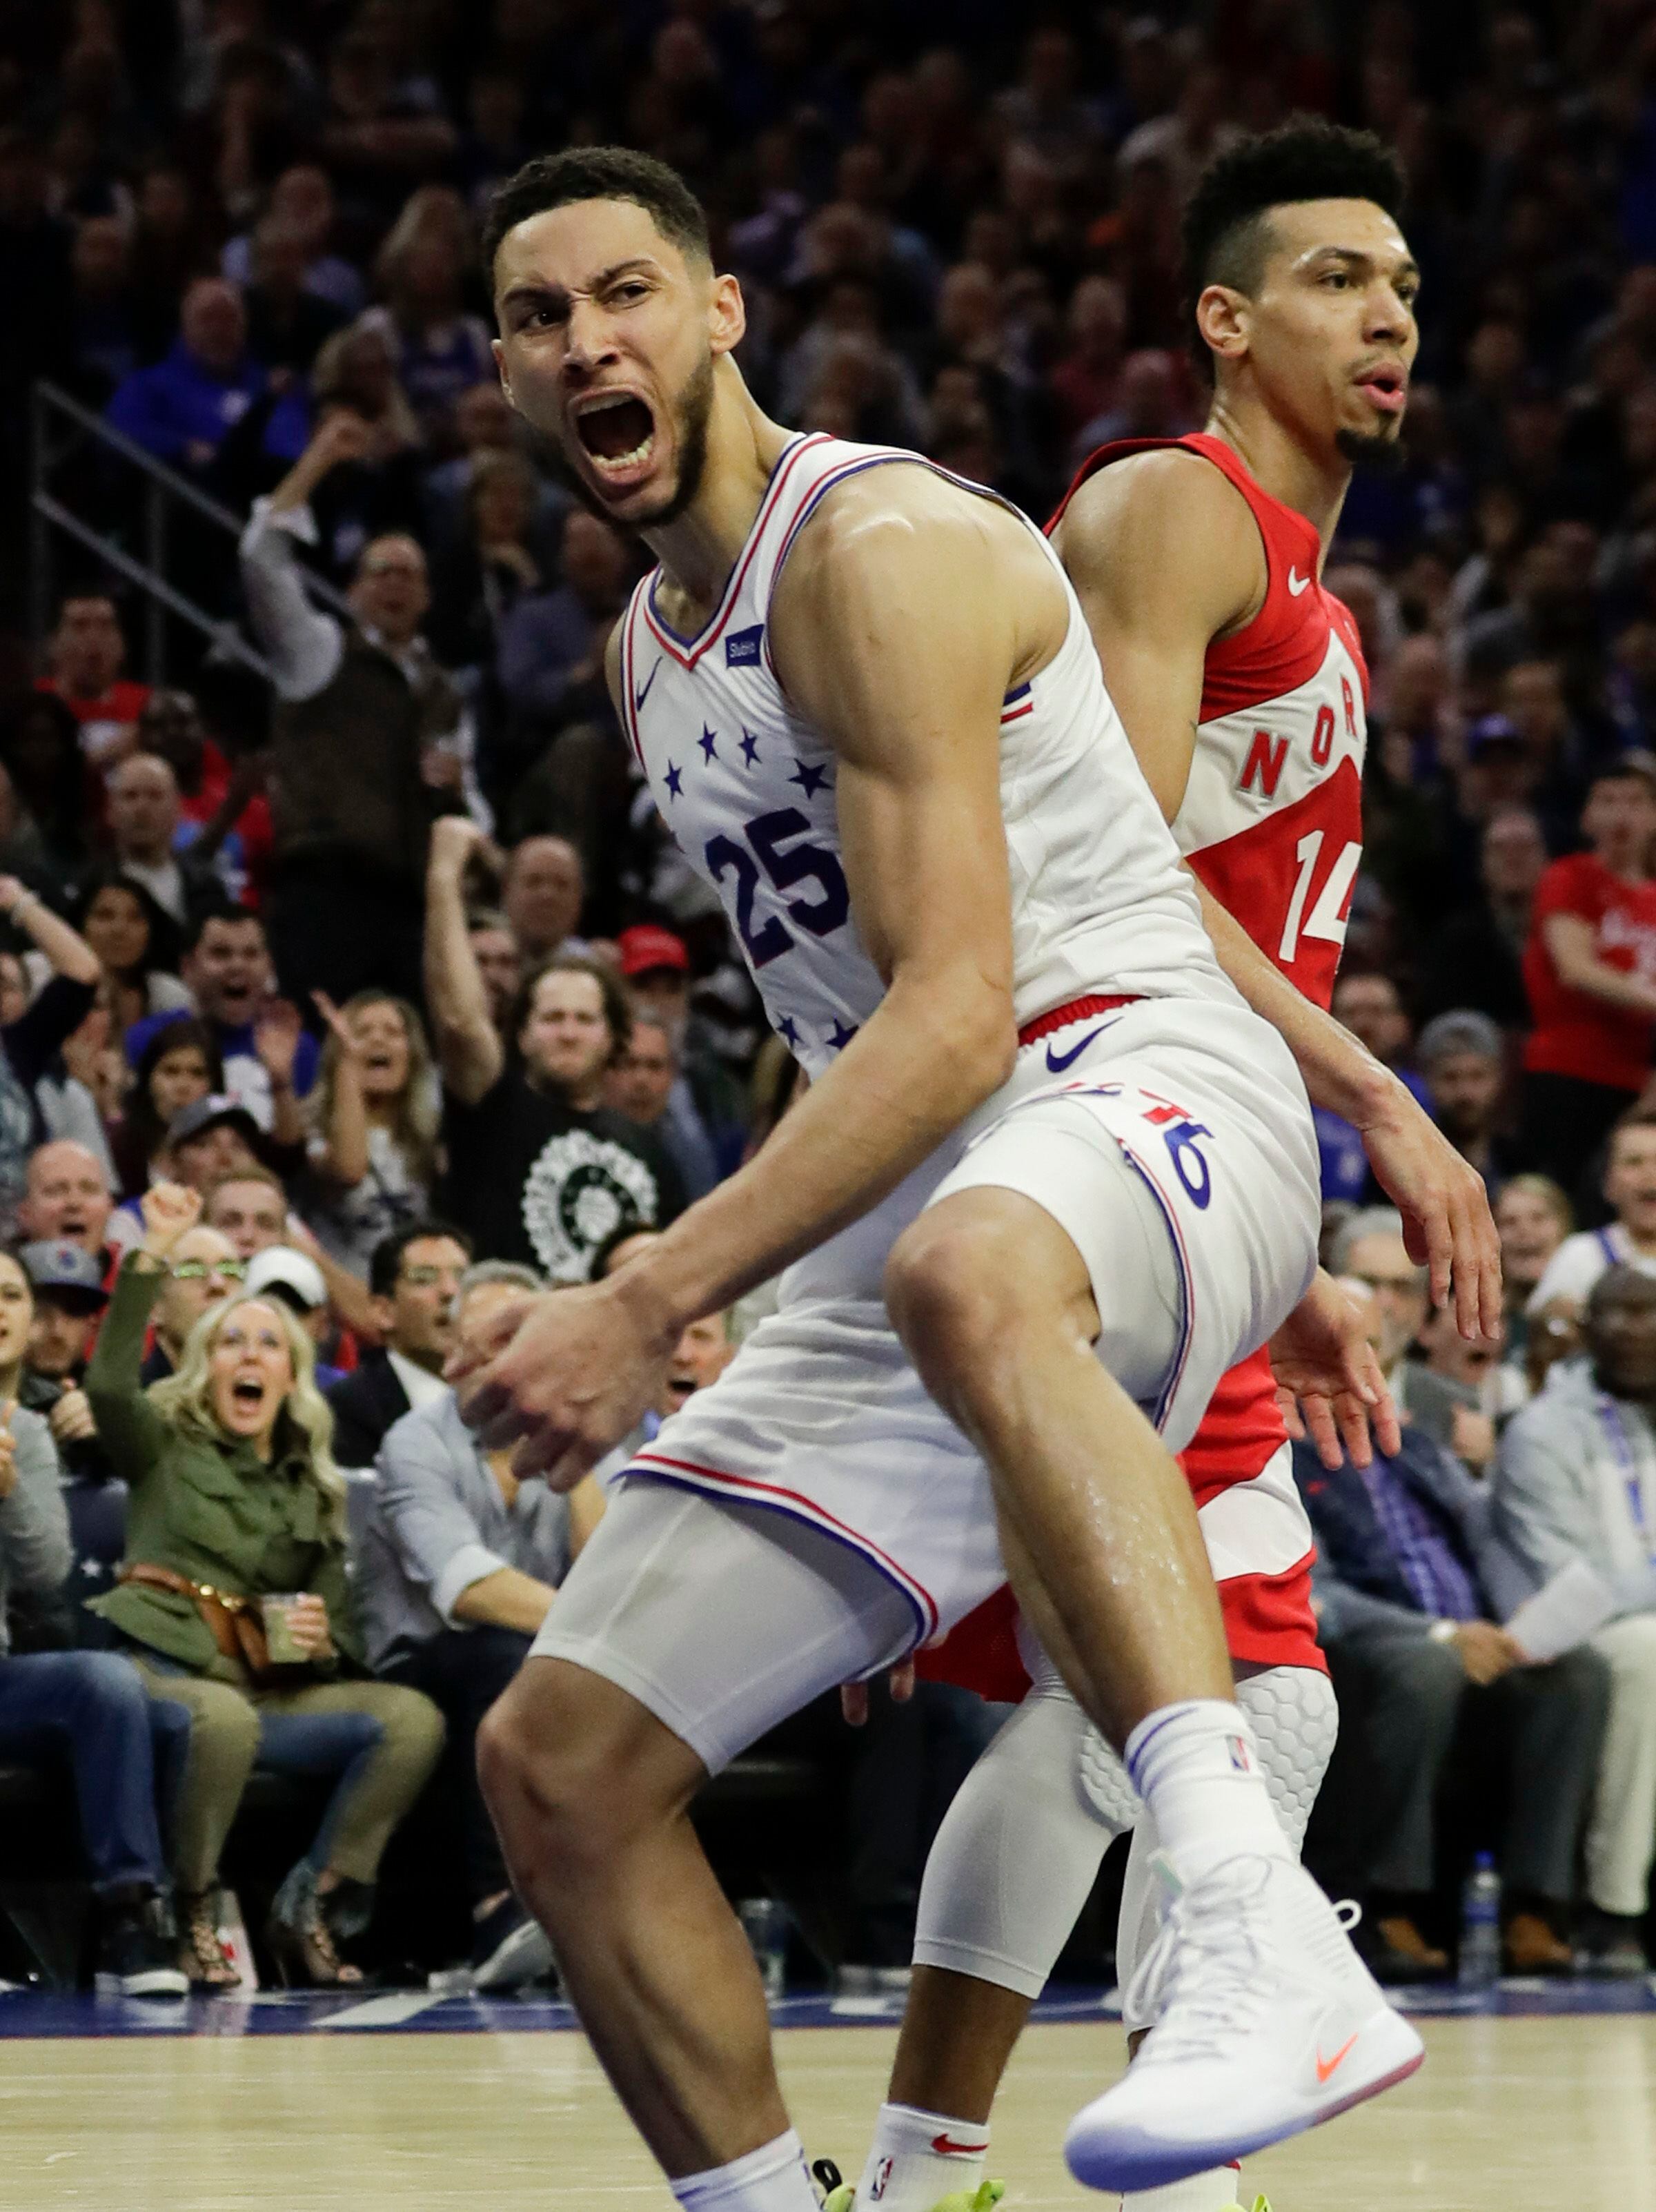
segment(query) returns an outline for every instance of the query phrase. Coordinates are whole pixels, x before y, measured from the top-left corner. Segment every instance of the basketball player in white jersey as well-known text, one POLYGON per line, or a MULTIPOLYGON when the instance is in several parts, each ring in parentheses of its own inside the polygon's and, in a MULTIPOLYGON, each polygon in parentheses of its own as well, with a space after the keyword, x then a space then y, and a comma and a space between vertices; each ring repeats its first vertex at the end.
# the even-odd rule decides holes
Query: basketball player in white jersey
MULTIPOLYGON (((1045 542, 1015 511, 907 455, 790 435, 755 407, 731 356, 743 331, 739 288, 713 270, 701 211, 670 171, 615 149, 536 161, 498 194, 488 229, 504 384, 520 412, 555 440, 585 495, 658 555, 612 642, 611 684, 658 807, 720 896, 773 1018, 813 1081, 759 1157, 603 1285, 531 1302, 507 1342, 464 1381, 469 1413, 491 1443, 519 1440, 519 1467, 564 1486, 634 1424, 684 1322, 786 1267, 778 1312, 637 1460, 479 1746, 487 1790, 521 1893, 548 1927, 594 2047, 683 2204, 697 2212, 810 2212, 814 2197, 776 2087, 757 1974, 686 1818, 701 1780, 822 1688, 875 1671, 963 1617, 1001 1581, 996 1519, 1021 1602, 1083 1706, 1125 1758, 1187 1892, 1156 2051, 1090 2119, 1093 2177, 1114 2186, 1168 2179, 1320 2119, 1413 2070, 1422 2047, 1369 1979, 1276 1826, 1233 1686, 1194 1508, 1168 1447, 1187 1439, 1222 1368, 1287 1320, 1313 1276, 1318 1176, 1305 1093, 1287 1050, 1224 980, 1171 841, 1110 707, 1081 611, 1045 542), (1272 1990, 1271 2028, 1233 2034, 1211 2012, 1215 1959, 1223 1986, 1272 1990)), ((1329 1389, 1374 1389, 1348 1340, 1318 1320, 1329 1389)))
MULTIPOLYGON (((1247 996, 1291 1036, 1313 1095, 1362 1127, 1382 1179, 1434 1177, 1493 1259, 1495 1236, 1479 1182, 1403 1087, 1327 1015, 1360 845, 1365 671, 1352 619, 1319 580, 1356 458, 1383 459, 1397 447, 1414 353, 1416 270, 1396 219, 1404 188, 1396 161, 1372 137, 1304 122, 1225 149, 1200 179, 1186 218, 1186 283, 1216 388, 1207 430, 1192 438, 1107 447, 1085 463, 1050 531, 1085 606, 1113 701, 1200 886, 1210 928, 1247 996)), ((1025 2016, 1090 1889, 1108 1840, 1137 1820, 1132 1790, 1038 1654, 1028 1653, 1033 1684, 1007 1679, 1004 1627, 991 1617, 924 1660, 924 1670, 1025 1700, 955 1798, 926 1869, 909 2001, 892 2083, 859 2189, 831 2199, 829 2212, 919 2212, 968 2202, 983 2172, 990 2104, 1025 2016)), ((1310 1528, 1294 1488, 1267 1362, 1260 1357, 1226 1377, 1185 1461, 1210 1545, 1242 1706, 1253 1716, 1272 1798, 1297 1848, 1333 1741, 1335 1710, 1309 1604, 1310 1528)), ((1137 1822, 1116 1964, 1127 1990, 1156 1930, 1149 1824, 1137 1822)), ((1126 2212, 1236 2212, 1240 2182, 1228 2166, 1127 2198, 1126 2212)), ((1472 1334, 1495 1275, 1462 1279, 1461 1325, 1472 1334)), ((1125 2026, 1141 2035, 1154 2016, 1130 1996, 1125 2026)))

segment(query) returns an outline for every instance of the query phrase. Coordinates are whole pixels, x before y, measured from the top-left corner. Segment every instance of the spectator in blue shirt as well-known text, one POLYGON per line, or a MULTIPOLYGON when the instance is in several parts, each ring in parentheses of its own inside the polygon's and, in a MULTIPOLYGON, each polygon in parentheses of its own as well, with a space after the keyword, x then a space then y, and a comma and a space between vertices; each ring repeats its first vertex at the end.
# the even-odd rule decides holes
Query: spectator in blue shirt
POLYGON ((184 295, 178 339, 161 362, 128 374, 117 388, 107 413, 110 422, 160 459, 174 466, 201 472, 212 464, 223 439, 266 389, 266 372, 246 351, 246 319, 240 292, 221 278, 203 277, 192 283, 184 295))

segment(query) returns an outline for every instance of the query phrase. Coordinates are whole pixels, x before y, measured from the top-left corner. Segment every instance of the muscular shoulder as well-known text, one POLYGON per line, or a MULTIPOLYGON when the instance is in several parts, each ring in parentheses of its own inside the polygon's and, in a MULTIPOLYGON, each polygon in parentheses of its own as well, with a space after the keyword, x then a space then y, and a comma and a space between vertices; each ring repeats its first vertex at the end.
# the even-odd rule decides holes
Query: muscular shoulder
POLYGON ((851 478, 832 489, 803 531, 776 585, 770 632, 786 684, 798 654, 818 644, 852 652, 864 641, 885 653, 901 637, 919 658, 931 642, 954 647, 964 633, 1004 653, 1008 679, 1044 663, 1061 641, 1068 614, 1062 587, 1030 525, 995 501, 965 489, 923 465, 893 463, 851 478))
POLYGON ((1210 635, 1246 620, 1263 598, 1266 578, 1259 530, 1247 501, 1217 467, 1194 452, 1170 447, 1130 456, 1097 471, 1077 489, 1053 533, 1053 543, 1083 597, 1101 593, 1122 607, 1150 606, 1174 597, 1208 623, 1210 635))

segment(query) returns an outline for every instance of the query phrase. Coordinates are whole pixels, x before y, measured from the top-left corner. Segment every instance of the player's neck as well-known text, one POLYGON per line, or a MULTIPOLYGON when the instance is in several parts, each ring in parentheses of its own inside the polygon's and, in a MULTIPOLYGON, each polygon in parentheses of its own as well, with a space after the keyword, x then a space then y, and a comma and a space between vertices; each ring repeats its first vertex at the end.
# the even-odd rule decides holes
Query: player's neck
POLYGON ((663 566, 665 609, 675 629, 691 636, 712 617, 753 526, 778 459, 795 434, 770 420, 752 398, 731 362, 720 362, 707 427, 707 456, 699 489, 688 507, 670 523, 641 533, 663 566))
POLYGON ((1316 450, 1307 446, 1289 428, 1258 402, 1234 393, 1216 393, 1204 429, 1235 451, 1261 489, 1289 508, 1301 514, 1319 533, 1325 556, 1332 540, 1351 477, 1350 463, 1336 449, 1316 450))

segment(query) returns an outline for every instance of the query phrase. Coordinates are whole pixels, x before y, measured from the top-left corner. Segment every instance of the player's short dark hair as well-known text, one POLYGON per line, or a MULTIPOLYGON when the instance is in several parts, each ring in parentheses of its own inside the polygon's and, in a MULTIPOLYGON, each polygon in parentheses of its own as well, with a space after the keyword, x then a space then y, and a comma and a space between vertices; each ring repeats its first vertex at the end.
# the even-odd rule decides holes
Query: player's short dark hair
POLYGON ((464 1252, 469 1263, 474 1255, 474 1242, 468 1232, 456 1224, 434 1216, 403 1224, 379 1241, 370 1256, 368 1286, 372 1295, 386 1298, 393 1296, 408 1248, 416 1242, 440 1240, 452 1241, 464 1252))
POLYGON ((484 270, 492 283, 494 259, 502 240, 519 223, 554 208, 589 200, 621 199, 642 206, 662 234, 688 258, 711 262, 711 247, 706 213, 682 176, 667 164, 650 155, 622 146, 571 147, 554 155, 536 156, 494 190, 488 204, 482 234, 484 270))
POLYGON ((1216 282, 1250 293, 1259 281, 1269 242, 1267 216, 1273 207, 1325 199, 1357 199, 1373 202, 1395 219, 1404 203, 1406 182, 1398 157, 1378 137, 1315 118, 1298 116, 1269 132, 1248 137, 1220 152, 1204 167, 1186 204, 1182 219, 1182 266, 1186 296, 1192 313, 1204 288, 1216 282))

